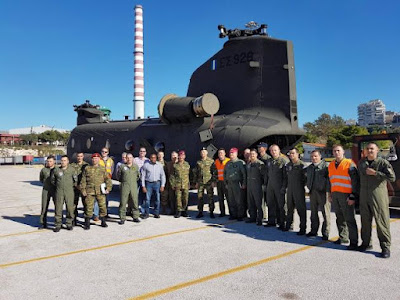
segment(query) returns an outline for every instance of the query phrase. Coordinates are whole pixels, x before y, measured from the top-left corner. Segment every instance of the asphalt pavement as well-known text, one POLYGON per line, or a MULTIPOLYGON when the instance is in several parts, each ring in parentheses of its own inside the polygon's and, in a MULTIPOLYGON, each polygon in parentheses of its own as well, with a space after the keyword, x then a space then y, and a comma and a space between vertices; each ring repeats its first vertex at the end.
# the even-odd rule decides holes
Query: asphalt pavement
MULTIPOLYGON (((92 222, 91 230, 86 231, 79 225, 72 231, 62 230, 57 234, 51 230, 54 220, 54 205, 50 203, 49 214, 49 229, 38 230, 41 204, 41 185, 38 181, 40 168, 24 166, 0 166, 1 191, 0 196, 0 299, 233 299, 400 299, 400 293, 397 289, 400 276, 400 210, 391 210, 392 255, 390 259, 379 258, 380 249, 375 230, 373 234, 373 250, 367 252, 347 251, 345 246, 322 241, 321 237, 308 238, 296 235, 299 221, 296 214, 293 232, 283 232, 275 228, 267 228, 236 221, 229 221, 227 217, 211 219, 207 212, 204 219, 197 219, 196 193, 191 194, 188 219, 162 215, 160 219, 150 218, 136 225, 129 216, 125 225, 118 225, 118 185, 116 181, 110 203, 111 214, 107 229, 100 227, 100 222, 92 222)), ((333 212, 330 240, 336 240, 338 236, 333 212)), ((82 221, 83 210, 79 210, 79 220, 82 221)), ((219 214, 218 201, 215 214, 219 214)))

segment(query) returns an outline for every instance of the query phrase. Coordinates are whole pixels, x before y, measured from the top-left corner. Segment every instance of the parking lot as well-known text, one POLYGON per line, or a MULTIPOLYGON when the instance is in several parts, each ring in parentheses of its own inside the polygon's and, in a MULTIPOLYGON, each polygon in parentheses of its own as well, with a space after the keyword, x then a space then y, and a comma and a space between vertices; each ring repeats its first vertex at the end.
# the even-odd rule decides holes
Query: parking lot
MULTIPOLYGON (((38 230, 40 209, 41 186, 38 180, 40 168, 21 166, 0 166, 0 175, 2 186, 0 195, 0 280, 1 284, 0 299, 149 299, 244 299, 248 298, 271 299, 400 299, 397 289, 400 273, 400 211, 392 210, 391 228, 392 238, 392 257, 386 260, 379 258, 380 248, 374 231, 373 236, 373 250, 363 253, 345 250, 345 246, 323 241, 320 237, 310 238, 272 228, 267 228, 235 221, 229 221, 227 217, 210 219, 207 213, 205 219, 196 219, 196 195, 192 194, 189 210, 190 218, 177 218, 162 215, 160 219, 150 218, 138 224, 128 221, 122 226, 118 224, 118 186, 111 195, 111 218, 108 222, 109 227, 92 226, 90 231, 84 231, 79 225, 72 231, 62 230, 56 234, 49 230, 38 230)), ((337 237, 334 213, 332 213, 332 228, 330 239, 334 241, 337 237)), ((53 204, 50 204, 50 226, 53 221, 53 204)), ((298 231, 298 219, 296 215, 294 229, 298 231)), ((220 212, 216 201, 216 213, 220 212)))

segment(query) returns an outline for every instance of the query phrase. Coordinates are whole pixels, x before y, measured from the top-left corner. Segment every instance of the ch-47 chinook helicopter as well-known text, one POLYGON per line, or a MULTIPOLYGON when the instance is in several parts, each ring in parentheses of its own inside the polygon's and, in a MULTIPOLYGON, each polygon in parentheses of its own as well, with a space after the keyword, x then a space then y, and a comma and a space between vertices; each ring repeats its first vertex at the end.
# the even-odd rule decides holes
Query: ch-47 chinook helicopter
POLYGON ((212 56, 208 60, 195 70, 191 77, 186 97, 180 97, 174 94, 168 94, 161 99, 158 106, 159 118, 110 121, 106 112, 88 102, 74 108, 78 115, 77 125, 71 133, 67 149, 68 155, 74 159, 76 152, 84 152, 86 157, 106 146, 110 148, 110 154, 119 159, 121 152, 130 152, 137 156, 140 147, 146 147, 148 154, 162 149, 168 154, 174 150, 186 150, 187 159, 191 164, 198 159, 200 148, 207 147, 210 157, 214 156, 218 148, 237 147, 240 151, 249 147, 254 147, 261 142, 278 144, 284 150, 294 145, 302 136, 303 132, 298 126, 298 120, 294 63, 292 42, 269 37, 266 31, 267 26, 251 22, 243 29, 228 30, 222 25, 218 26, 220 38, 229 37, 222 49, 212 56))

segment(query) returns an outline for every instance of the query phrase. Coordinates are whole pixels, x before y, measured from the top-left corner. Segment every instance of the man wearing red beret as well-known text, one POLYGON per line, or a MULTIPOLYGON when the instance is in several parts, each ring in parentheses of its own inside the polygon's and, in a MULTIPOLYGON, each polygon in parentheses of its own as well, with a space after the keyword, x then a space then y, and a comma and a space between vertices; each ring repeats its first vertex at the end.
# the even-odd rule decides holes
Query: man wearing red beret
POLYGON ((85 222, 84 229, 89 231, 90 227, 90 220, 93 214, 94 201, 97 200, 99 204, 100 211, 101 227, 108 227, 105 220, 105 217, 107 213, 106 203, 106 199, 105 195, 111 191, 112 187, 112 182, 105 168, 105 167, 98 165, 101 157, 97 152, 92 155, 92 166, 86 167, 82 174, 80 188, 82 195, 86 197, 85 218, 85 222))

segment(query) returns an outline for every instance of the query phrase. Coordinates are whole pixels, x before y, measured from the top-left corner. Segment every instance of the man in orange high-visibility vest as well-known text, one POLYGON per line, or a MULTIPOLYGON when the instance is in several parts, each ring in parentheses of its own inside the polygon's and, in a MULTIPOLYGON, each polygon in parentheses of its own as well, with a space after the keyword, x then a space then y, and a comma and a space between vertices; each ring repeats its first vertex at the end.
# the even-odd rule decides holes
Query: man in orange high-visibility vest
POLYGON ((228 192, 224 182, 224 175, 223 177, 224 169, 226 164, 230 159, 226 157, 226 152, 224 148, 220 148, 218 151, 218 157, 215 161, 215 165, 217 170, 218 177, 217 184, 217 192, 219 201, 220 213, 219 217, 223 217, 226 215, 225 212, 225 198, 227 198, 228 194, 228 192))
POLYGON ((359 177, 356 166, 352 160, 344 158, 344 148, 340 145, 335 145, 333 148, 333 153, 335 160, 330 163, 328 167, 330 187, 329 201, 332 202, 336 215, 336 221, 339 233, 339 239, 334 243, 339 244, 348 243, 350 239, 350 245, 346 248, 349 250, 356 250, 358 246, 358 233, 357 224, 355 218, 355 201, 358 200, 359 181, 359 177))

